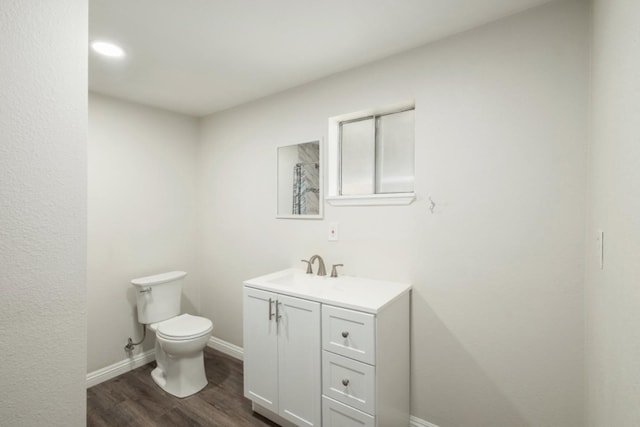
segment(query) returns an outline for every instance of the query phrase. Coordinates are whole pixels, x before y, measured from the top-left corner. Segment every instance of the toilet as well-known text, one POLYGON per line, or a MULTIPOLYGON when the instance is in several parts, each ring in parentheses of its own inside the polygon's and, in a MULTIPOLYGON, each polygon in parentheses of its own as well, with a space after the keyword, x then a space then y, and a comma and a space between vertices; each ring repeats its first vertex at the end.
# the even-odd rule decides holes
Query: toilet
POLYGON ((183 280, 188 273, 181 271, 175 271, 131 280, 136 290, 138 321, 156 334, 155 354, 157 366, 151 373, 154 382, 165 391, 179 398, 187 397, 203 389, 208 383, 205 375, 203 352, 214 326, 209 319, 188 314, 180 314, 181 293, 183 280))

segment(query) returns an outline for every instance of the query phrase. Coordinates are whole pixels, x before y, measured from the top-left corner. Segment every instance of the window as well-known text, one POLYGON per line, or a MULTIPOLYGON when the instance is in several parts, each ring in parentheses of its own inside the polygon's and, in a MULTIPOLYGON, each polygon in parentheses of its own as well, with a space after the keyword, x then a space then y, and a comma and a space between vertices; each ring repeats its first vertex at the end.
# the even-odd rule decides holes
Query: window
POLYGON ((333 150, 334 162, 329 162, 330 178, 329 203, 337 205, 372 204, 407 204, 414 200, 414 106, 357 115, 353 114, 330 119, 330 157, 333 150))

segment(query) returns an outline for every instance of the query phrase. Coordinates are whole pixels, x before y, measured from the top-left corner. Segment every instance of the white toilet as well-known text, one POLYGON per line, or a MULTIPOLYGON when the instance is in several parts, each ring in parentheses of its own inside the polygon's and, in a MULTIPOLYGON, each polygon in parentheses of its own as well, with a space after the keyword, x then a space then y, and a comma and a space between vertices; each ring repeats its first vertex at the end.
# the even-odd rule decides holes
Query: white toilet
POLYGON ((210 319, 180 313, 181 293, 183 278, 188 274, 179 270, 166 273, 135 279, 130 282, 136 287, 138 321, 156 333, 155 351, 157 366, 151 373, 153 380, 166 392, 181 398, 194 394, 203 389, 207 384, 204 366, 203 351, 214 327, 210 319))

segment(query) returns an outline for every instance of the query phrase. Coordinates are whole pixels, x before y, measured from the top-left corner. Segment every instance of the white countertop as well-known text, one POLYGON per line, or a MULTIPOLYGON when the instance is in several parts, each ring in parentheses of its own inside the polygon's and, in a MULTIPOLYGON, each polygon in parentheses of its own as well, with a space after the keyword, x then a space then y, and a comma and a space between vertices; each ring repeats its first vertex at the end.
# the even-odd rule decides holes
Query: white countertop
POLYGON ((383 307, 411 289, 411 285, 402 283, 376 280, 350 276, 342 276, 335 278, 307 274, 303 271, 295 268, 291 268, 244 281, 245 286, 297 297, 322 303, 334 305, 375 314, 381 311, 383 307))

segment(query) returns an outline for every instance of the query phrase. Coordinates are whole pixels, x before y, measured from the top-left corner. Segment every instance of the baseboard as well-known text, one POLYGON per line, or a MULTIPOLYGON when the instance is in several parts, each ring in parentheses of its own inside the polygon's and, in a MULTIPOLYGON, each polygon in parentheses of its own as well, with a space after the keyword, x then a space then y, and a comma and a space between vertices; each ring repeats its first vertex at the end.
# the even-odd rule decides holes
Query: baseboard
POLYGON ((438 427, 438 426, 434 424, 414 416, 410 416, 410 421, 409 426, 412 427, 438 427))
MULTIPOLYGON (((92 372, 87 374, 86 379, 86 387, 88 388, 106 381, 144 365, 155 360, 155 349, 151 349, 111 365, 92 372)), ((237 359, 243 360, 243 349, 239 347, 213 336, 209 338, 208 346, 237 359)))
POLYGON ((155 360, 155 349, 151 349, 106 367, 87 374, 86 379, 86 387, 88 388, 113 378, 137 368, 155 360))
POLYGON ((235 345, 213 336, 211 336, 207 345, 209 347, 235 358, 239 360, 243 360, 243 348, 235 345))

